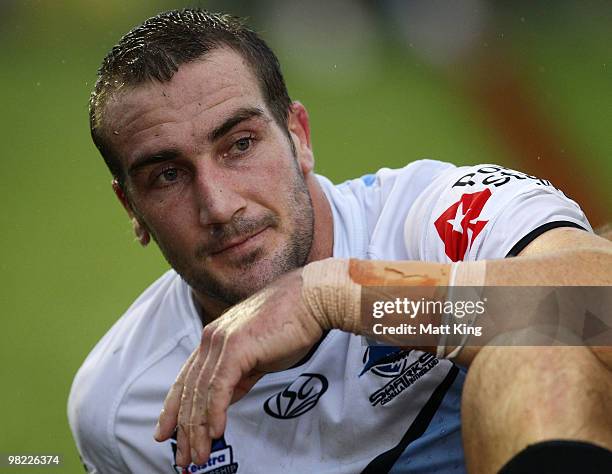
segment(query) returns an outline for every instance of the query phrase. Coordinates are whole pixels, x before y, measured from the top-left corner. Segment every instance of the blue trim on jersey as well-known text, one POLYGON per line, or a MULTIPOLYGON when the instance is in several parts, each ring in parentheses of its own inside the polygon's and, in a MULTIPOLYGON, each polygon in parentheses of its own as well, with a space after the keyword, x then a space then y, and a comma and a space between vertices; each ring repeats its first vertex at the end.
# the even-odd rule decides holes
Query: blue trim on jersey
POLYGON ((366 175, 365 175, 360 178, 367 187, 369 187, 373 185, 376 180, 376 175, 374 174, 368 174, 366 175))
POLYGON ((411 442, 389 472, 389 474, 399 474, 403 473, 420 474, 441 473, 466 474, 466 470, 461 435, 460 410, 462 390, 466 375, 466 371, 461 369, 423 435, 411 442))

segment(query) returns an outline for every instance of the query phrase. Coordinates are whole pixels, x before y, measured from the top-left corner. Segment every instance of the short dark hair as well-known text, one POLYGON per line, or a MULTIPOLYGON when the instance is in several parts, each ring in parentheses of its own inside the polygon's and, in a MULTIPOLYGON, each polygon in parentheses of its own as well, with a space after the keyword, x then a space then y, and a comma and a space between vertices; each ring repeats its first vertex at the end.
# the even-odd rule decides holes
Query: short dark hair
POLYGON ((122 37, 118 44, 114 46, 104 59, 98 71, 98 77, 89 104, 90 131, 94 142, 114 177, 123 185, 125 180, 124 171, 111 149, 102 127, 104 108, 110 96, 122 87, 138 85, 153 81, 164 82, 170 81, 181 65, 201 58, 211 50, 224 46, 230 47, 245 58, 256 76, 266 103, 278 125, 287 130, 287 120, 291 101, 281 71, 278 59, 265 42, 240 19, 227 14, 213 13, 198 9, 184 9, 164 12, 148 19, 122 37))

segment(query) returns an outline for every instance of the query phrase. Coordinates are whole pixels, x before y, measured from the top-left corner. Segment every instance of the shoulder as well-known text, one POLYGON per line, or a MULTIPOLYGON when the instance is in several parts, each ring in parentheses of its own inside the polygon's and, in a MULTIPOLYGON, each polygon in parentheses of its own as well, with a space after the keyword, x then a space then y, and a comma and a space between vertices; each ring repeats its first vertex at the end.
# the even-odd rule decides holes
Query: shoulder
POLYGON ((445 172, 456 169, 453 164, 427 159, 412 162, 399 169, 381 168, 375 173, 362 176, 348 181, 338 186, 339 189, 348 191, 359 197, 366 199, 375 194, 379 200, 383 205, 393 193, 404 193, 408 192, 417 195, 427 187, 432 181, 445 172))
MULTIPOLYGON (((81 371, 91 367, 97 370, 101 367, 100 363, 115 358, 120 352, 123 359, 128 354, 135 359, 142 359, 158 342, 166 342, 174 336, 179 337, 186 328, 190 316, 191 304, 187 286, 174 271, 170 270, 163 275, 146 289, 114 324, 90 352, 83 365, 81 371)), ((133 370, 133 364, 130 363, 114 367, 123 370, 133 370)))
POLYGON ((71 428, 84 462, 94 465, 99 469, 106 462, 118 462, 121 457, 114 436, 114 420, 123 398, 131 383, 150 366, 152 362, 164 357, 189 333, 195 330, 189 326, 186 312, 185 284, 174 271, 169 271, 152 284, 130 307, 97 344, 89 354, 76 375, 72 385, 68 402, 68 415, 71 428))
POLYGON ((514 246, 534 232, 552 226, 573 226, 591 230, 589 223, 578 205, 553 186, 550 181, 497 165, 484 164, 449 169, 437 176, 423 191, 415 201, 405 221, 405 239, 409 254, 417 259, 443 261, 473 260, 487 258, 502 258, 510 254, 514 246))
POLYGON ((353 196, 361 213, 367 231, 368 247, 367 252, 368 258, 379 259, 406 259, 407 257, 403 240, 403 222, 415 202, 428 187, 434 181, 449 171, 457 168, 452 164, 431 160, 418 160, 398 169, 383 168, 372 174, 348 181, 337 187, 342 191, 353 196))

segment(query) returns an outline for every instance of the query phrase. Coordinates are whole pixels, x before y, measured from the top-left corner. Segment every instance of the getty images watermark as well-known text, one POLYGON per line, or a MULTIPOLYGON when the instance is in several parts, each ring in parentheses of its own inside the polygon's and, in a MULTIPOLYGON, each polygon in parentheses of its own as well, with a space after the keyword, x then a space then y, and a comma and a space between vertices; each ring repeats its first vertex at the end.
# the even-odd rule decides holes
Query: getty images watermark
POLYGON ((372 302, 372 317, 382 321, 372 324, 372 331, 374 335, 465 335, 482 336, 482 326, 476 326, 471 324, 476 316, 484 315, 486 311, 486 299, 475 301, 433 301, 422 298, 418 300, 413 300, 406 297, 400 298, 393 300, 378 300, 372 302), (390 316, 401 316, 408 318, 411 322, 401 322, 397 325, 389 325, 381 319, 390 316), (445 316, 441 320, 450 322, 435 324, 429 320, 440 315, 445 316), (469 322, 462 322, 464 317, 468 317, 469 322), (422 321, 416 321, 418 315, 422 321))
POLYGON ((493 345, 567 345, 612 346, 612 286, 588 287, 552 287, 363 287, 361 305, 362 326, 367 336, 380 342, 393 345, 423 347, 437 345, 442 335, 448 345, 463 343, 474 346, 493 345))

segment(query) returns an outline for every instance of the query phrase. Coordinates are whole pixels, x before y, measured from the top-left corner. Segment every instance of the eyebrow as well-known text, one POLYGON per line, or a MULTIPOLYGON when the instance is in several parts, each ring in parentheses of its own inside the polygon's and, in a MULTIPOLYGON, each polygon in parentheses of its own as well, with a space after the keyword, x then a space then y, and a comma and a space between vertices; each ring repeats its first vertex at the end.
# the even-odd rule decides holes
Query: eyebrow
POLYGON ((216 141, 226 134, 238 124, 254 117, 260 117, 264 116, 264 112, 262 109, 255 107, 250 107, 248 108, 240 108, 235 112, 220 125, 211 131, 208 136, 209 141, 213 142, 216 141))
MULTIPOLYGON (((264 117, 264 112, 261 108, 255 107, 239 108, 220 125, 211 131, 208 135, 209 141, 213 142, 218 140, 239 124, 254 117, 264 117)), ((127 171, 128 176, 131 176, 141 169, 151 165, 173 160, 180 156, 180 152, 175 149, 167 149, 151 155, 147 154, 137 157, 129 167, 127 171)))
POLYGON ((152 155, 144 155, 136 158, 132 164, 128 167, 127 173, 130 177, 134 174, 139 170, 147 166, 176 159, 180 153, 176 150, 170 149, 156 153, 152 155))

